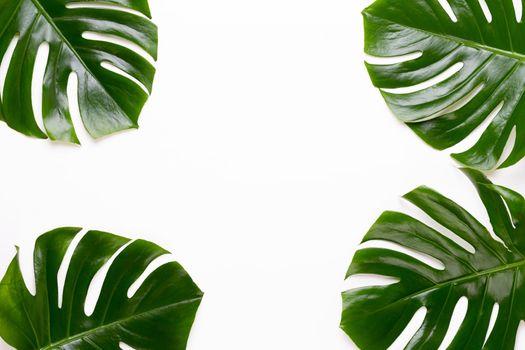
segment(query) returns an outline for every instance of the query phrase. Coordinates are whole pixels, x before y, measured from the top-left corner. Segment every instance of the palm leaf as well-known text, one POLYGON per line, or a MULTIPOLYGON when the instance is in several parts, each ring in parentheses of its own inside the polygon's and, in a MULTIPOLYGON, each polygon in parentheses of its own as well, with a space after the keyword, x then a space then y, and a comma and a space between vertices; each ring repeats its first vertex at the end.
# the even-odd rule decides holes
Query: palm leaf
POLYGON ((190 277, 178 263, 172 262, 161 266, 148 276, 133 296, 127 297, 128 290, 154 259, 169 252, 149 242, 140 240, 129 243, 128 239, 99 231, 90 231, 81 239, 74 252, 66 275, 61 307, 58 303, 58 288, 57 275, 68 246, 80 229, 74 228, 61 228, 42 235, 36 242, 34 260, 36 295, 31 295, 25 286, 20 270, 18 256, 14 258, 0 284, 0 335, 7 343, 19 349, 120 349, 121 342, 137 349, 185 349, 188 337, 202 294, 190 277), (110 258, 128 243, 115 258, 108 271, 93 313, 89 317, 85 313, 84 308, 87 292, 93 277, 110 258))
POLYGON ((69 76, 74 71, 78 78, 78 103, 83 124, 90 135, 97 138, 119 131, 137 127, 139 114, 148 97, 145 87, 150 93, 155 70, 149 61, 135 50, 130 49, 132 45, 123 46, 108 38, 116 37, 135 44, 156 59, 157 49, 157 27, 145 16, 150 16, 147 0, 106 0, 102 3, 93 0, 80 2, 68 0, 0 0, 0 60, 4 57, 13 40, 18 38, 8 68, 0 106, 0 120, 4 120, 10 127, 24 134, 36 137, 79 143, 71 118, 67 88, 69 76), (44 42, 49 44, 49 54, 43 81, 42 117, 45 130, 41 130, 37 123, 32 109, 31 90, 34 64, 38 49, 44 42), (100 35, 92 41, 85 33, 100 35), (109 8, 100 4, 111 4, 117 7, 109 8), (128 77, 134 77, 143 87, 128 77), (113 70, 106 69, 108 64, 113 70))
POLYGON ((513 165, 525 156, 525 23, 517 20, 513 0, 486 0, 487 8, 483 9, 481 0, 447 0, 457 20, 454 22, 437 0, 378 0, 363 12, 365 24, 365 52, 371 55, 381 57, 392 57, 401 56, 401 62, 367 64, 369 74, 375 86, 379 88, 388 105, 397 117, 406 123, 426 142, 435 148, 442 150, 457 144, 479 127, 484 131, 473 147, 452 156, 463 164, 482 170, 492 169, 502 162, 501 167, 513 165), (516 140, 509 156, 505 159, 500 159, 514 129, 516 140), (427 86, 423 85, 432 78, 438 78, 427 86), (454 69, 461 66, 458 72, 454 69))
POLYGON ((447 332, 455 306, 460 298, 468 297, 468 306, 465 317, 448 349, 495 349, 500 350, 513 349, 519 324, 525 317, 525 199, 517 193, 504 187, 493 185, 479 171, 465 170, 475 185, 489 215, 494 232, 504 244, 493 239, 488 230, 471 215, 457 204, 429 188, 420 187, 404 197, 418 207, 435 221, 472 245, 474 253, 468 251, 444 235, 410 216, 397 212, 385 212, 365 236, 363 242, 382 240, 397 244, 438 260, 445 266, 443 270, 432 267, 415 258, 401 252, 382 248, 364 248, 356 252, 347 275, 370 274, 394 277, 399 282, 384 286, 373 286, 349 290, 343 293, 344 308, 341 324, 342 329, 364 350, 377 349, 387 349, 400 335, 419 308, 426 307, 427 312, 423 323, 408 343, 406 349, 438 349, 447 332), (490 333, 488 332, 493 306, 499 304, 499 312, 490 333))

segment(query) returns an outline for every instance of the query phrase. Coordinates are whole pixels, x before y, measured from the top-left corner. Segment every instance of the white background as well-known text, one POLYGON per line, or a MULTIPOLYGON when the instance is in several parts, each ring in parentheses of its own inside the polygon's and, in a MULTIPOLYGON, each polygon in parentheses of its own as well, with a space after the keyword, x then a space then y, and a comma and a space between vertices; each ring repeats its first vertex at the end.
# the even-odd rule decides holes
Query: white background
MULTIPOLYGON (((160 31, 160 51, 154 91, 141 116, 141 128, 94 142, 81 132, 82 148, 29 139, 0 124, 0 274, 4 272, 17 244, 22 247, 22 265, 29 276, 33 241, 42 233, 59 226, 81 226, 154 241, 174 253, 206 294, 194 326, 187 350, 285 350, 356 349, 338 327, 341 308, 340 292, 349 286, 342 281, 356 247, 371 224, 384 209, 412 209, 398 198, 418 185, 427 184, 461 203, 484 223, 489 223, 472 187, 445 152, 433 151, 393 117, 369 81, 364 65, 361 11, 371 0, 227 0, 151 1, 152 13, 160 31)), ((525 193, 525 161, 514 167, 492 175, 492 180, 525 193)))

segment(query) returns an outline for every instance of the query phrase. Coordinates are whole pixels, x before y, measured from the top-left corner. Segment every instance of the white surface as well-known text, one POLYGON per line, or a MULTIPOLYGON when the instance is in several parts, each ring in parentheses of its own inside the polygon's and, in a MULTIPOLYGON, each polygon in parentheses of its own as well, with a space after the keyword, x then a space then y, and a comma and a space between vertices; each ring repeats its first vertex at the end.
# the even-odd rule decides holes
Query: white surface
MULTIPOLYGON (((15 243, 22 247, 24 269, 29 272, 32 244, 38 235, 55 227, 75 225, 151 240, 172 251, 206 293, 187 350, 283 350, 356 349, 338 327, 341 308, 340 293, 347 285, 342 281, 356 246, 375 219, 385 209, 412 209, 398 198, 418 185, 426 184, 457 200, 485 223, 489 222, 472 188, 447 155, 427 147, 407 128, 393 118, 369 80, 363 64, 361 11, 370 0, 275 0, 263 1, 229 0, 151 1, 154 18, 160 29, 160 56, 154 91, 142 115, 140 129, 93 142, 83 134, 81 149, 27 138, 0 124, 0 163, 3 169, 0 179, 0 271, 2 275, 14 252, 15 243)), ((525 161, 492 176, 492 180, 525 193, 525 161)))

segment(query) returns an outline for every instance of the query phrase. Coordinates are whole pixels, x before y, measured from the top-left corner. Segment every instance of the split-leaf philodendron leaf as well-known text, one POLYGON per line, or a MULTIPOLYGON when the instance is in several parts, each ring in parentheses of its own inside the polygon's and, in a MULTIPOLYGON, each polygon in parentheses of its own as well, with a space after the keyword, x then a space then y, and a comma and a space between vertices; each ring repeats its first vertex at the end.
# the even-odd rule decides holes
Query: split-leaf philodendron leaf
POLYGON ((150 14, 147 0, 106 0, 102 2, 95 1, 57 0, 0 0, 0 59, 8 66, 0 103, 0 118, 12 128, 26 135, 75 143, 79 143, 71 118, 70 103, 71 96, 67 93, 69 77, 73 71, 78 76, 78 104, 83 125, 91 136, 97 138, 119 131, 137 127, 139 114, 151 91, 155 70, 150 61, 157 56, 157 27, 149 20, 150 14), (32 91, 33 71, 38 50, 44 42, 49 45, 49 53, 41 88, 43 94, 42 105, 43 131, 37 124, 33 110, 32 91), (5 53, 16 43, 10 61, 5 53), (137 49, 132 49, 134 44, 152 57, 149 59, 137 49), (140 82, 143 87, 133 81, 130 76, 140 82))
POLYGON ((170 262, 159 267, 145 279, 136 292, 128 297, 130 289, 152 261, 168 252, 154 244, 143 240, 130 241, 125 238, 98 231, 90 231, 83 236, 73 253, 67 272, 60 305, 57 275, 69 245, 80 230, 76 228, 60 228, 40 236, 36 243, 34 254, 34 263, 36 287, 36 296, 29 293, 21 274, 18 257, 14 258, 0 284, 0 336, 8 343, 18 349, 120 349, 120 344, 124 343, 136 349, 181 350, 185 349, 190 330, 203 295, 183 268, 177 262, 170 262), (85 312, 85 302, 89 287, 95 275, 121 247, 107 273, 95 309, 89 317, 85 312))
POLYGON ((482 170, 492 169, 501 163, 501 167, 513 165, 525 156, 525 23, 516 16, 520 12, 513 7, 513 0, 447 0, 453 13, 449 15, 437 0, 378 0, 363 12, 365 25, 365 50, 367 54, 380 57, 397 57, 399 61, 367 63, 369 74, 375 86, 379 88, 388 105, 395 115, 410 126, 424 141, 437 149, 446 149, 461 142, 479 126, 484 132, 473 147, 452 156, 465 165, 482 170), (515 142, 509 156, 500 160, 506 145, 512 137, 515 131, 515 142), (488 8, 483 9, 481 3, 486 3, 488 8))
POLYGON ((456 203, 427 187, 421 187, 407 194, 405 198, 419 208, 439 224, 466 242, 459 244, 434 229, 411 217, 398 212, 385 212, 377 221, 363 239, 370 245, 357 251, 346 276, 366 274, 389 276, 396 280, 393 284, 352 289, 343 293, 344 304, 341 327, 362 350, 387 349, 401 334, 418 309, 426 308, 425 320, 408 343, 405 349, 438 349, 447 333, 456 304, 463 296, 469 300, 466 315, 452 341, 447 349, 480 349, 513 350, 518 327, 525 318, 525 199, 519 194, 509 189, 491 184, 482 174, 474 170, 464 170, 476 187, 488 214, 494 232, 504 244, 495 240, 483 225, 456 203), (371 241, 385 241, 399 245, 441 262, 445 269, 423 263, 420 259, 398 251, 378 247, 371 241), (497 303, 500 309, 491 328, 490 320, 497 303), (468 243, 475 249, 474 253, 464 248, 468 243))

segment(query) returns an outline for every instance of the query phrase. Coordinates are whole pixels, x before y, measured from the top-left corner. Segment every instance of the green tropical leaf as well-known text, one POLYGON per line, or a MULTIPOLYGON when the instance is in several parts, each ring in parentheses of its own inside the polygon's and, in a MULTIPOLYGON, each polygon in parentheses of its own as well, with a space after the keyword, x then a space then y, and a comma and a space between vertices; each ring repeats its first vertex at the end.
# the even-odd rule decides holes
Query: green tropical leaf
POLYGON ((513 165, 525 156, 525 22, 517 20, 518 11, 514 8, 512 0, 447 0, 454 15, 449 15, 437 0, 378 0, 363 12, 365 25, 365 50, 367 54, 380 57, 399 57, 401 62, 376 62, 367 66, 372 82, 379 88, 389 107, 398 118, 406 123, 427 143, 437 149, 446 149, 459 143, 479 127, 483 132, 473 147, 452 156, 458 161, 468 166, 482 170, 494 169, 501 162, 501 168, 513 165), (516 137, 512 150, 506 159, 500 159, 514 129, 516 137))
POLYGON ((125 238, 98 231, 90 231, 84 235, 74 250, 64 283, 62 302, 59 307, 59 290, 57 276, 68 247, 81 229, 75 228, 60 228, 40 236, 35 244, 34 261, 36 295, 30 294, 21 275, 18 256, 14 258, 0 284, 0 336, 8 343, 18 349, 120 349, 120 342, 137 349, 185 349, 190 330, 203 295, 183 268, 177 262, 170 262, 161 266, 148 276, 132 296, 127 297, 131 287, 143 274, 152 261, 168 252, 154 244, 143 240, 131 241, 125 238), (95 309, 89 317, 85 312, 86 297, 94 275, 118 252, 107 273, 95 309))
POLYGON ((405 349, 439 349, 447 332, 455 306, 462 297, 467 297, 468 303, 466 314, 448 349, 489 349, 500 350, 513 349, 519 324, 525 317, 525 199, 519 194, 509 189, 491 184, 481 173, 474 170, 464 170, 476 187, 490 218, 493 231, 503 243, 494 239, 486 228, 463 208, 430 188, 422 187, 407 194, 405 198, 424 212, 440 225, 461 239, 455 240, 411 217, 398 212, 384 212, 366 235, 363 242, 386 241, 419 253, 419 257, 388 249, 369 246, 361 249, 356 252, 346 277, 365 274, 388 276, 397 280, 388 285, 356 288, 343 293, 343 310, 341 327, 362 350, 387 349, 400 335, 420 308, 426 307, 425 319, 408 343, 405 349), (419 259, 421 255, 440 261, 445 269, 433 267, 419 259), (500 307, 492 327, 489 325, 496 303, 500 307), (460 240, 466 241, 475 249, 474 253, 464 248, 460 240))
POLYGON ((0 118, 12 128, 26 135, 75 143, 79 142, 72 122, 67 91, 68 80, 71 73, 76 72, 78 79, 78 104, 84 126, 90 135, 97 138, 119 131, 137 127, 139 115, 151 91, 155 70, 153 64, 130 45, 120 45, 127 42, 141 49, 155 59, 157 55, 157 28, 150 20, 149 6, 146 0, 106 0, 102 2, 95 1, 45 0, 0 0, 0 60, 5 56, 12 42, 17 42, 8 67, 0 108, 0 118), (43 80, 42 114, 44 130, 39 127, 33 112, 31 94, 33 71, 38 49, 44 42, 49 44, 49 54, 43 80), (115 6, 107 8, 108 4, 115 6), (117 43, 115 37, 121 40, 117 43))

